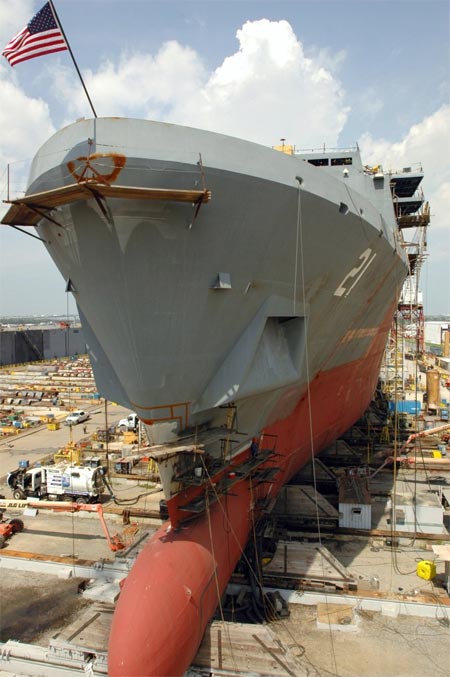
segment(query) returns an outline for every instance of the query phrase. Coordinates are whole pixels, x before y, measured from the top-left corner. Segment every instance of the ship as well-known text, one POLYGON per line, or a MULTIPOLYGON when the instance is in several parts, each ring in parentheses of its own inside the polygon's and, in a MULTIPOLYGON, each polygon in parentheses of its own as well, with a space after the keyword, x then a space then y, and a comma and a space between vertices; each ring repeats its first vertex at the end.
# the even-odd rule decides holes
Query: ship
POLYGON ((351 426, 369 405, 375 389, 388 333, 405 277, 413 273, 414 257, 406 248, 402 230, 423 217, 423 197, 417 194, 423 171, 409 168, 397 173, 363 165, 358 148, 301 152, 286 144, 273 148, 213 132, 154 121, 119 118, 82 119, 54 134, 35 155, 25 195, 12 201, 3 223, 18 227, 35 227, 76 301, 100 395, 134 410, 146 427, 151 455, 158 462, 168 519, 142 549, 121 588, 112 623, 108 653, 109 675, 182 675, 191 663, 254 526, 266 515, 280 488, 304 465, 351 426))

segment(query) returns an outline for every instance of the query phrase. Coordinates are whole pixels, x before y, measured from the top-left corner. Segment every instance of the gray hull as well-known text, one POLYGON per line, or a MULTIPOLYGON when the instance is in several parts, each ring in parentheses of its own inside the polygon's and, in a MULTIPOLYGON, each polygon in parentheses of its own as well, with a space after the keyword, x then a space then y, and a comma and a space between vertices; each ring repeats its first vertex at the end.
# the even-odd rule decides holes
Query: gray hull
POLYGON ((405 255, 395 238, 396 227, 388 179, 381 183, 363 169, 357 152, 347 154, 353 164, 326 170, 310 165, 305 159, 213 133, 154 122, 120 119, 77 122, 58 133, 43 146, 33 162, 28 193, 33 193, 72 183, 79 177, 89 155, 102 154, 90 163, 101 176, 111 172, 115 155, 125 156, 125 163, 114 182, 121 185, 184 190, 207 188, 213 197, 196 212, 194 205, 161 200, 148 201, 113 198, 81 200, 60 207, 51 214, 63 227, 43 220, 37 228, 61 273, 74 291, 99 390, 107 398, 132 408, 149 425, 159 421, 164 429, 175 433, 196 424, 224 425, 229 404, 237 409, 240 427, 250 436, 290 414, 314 377, 365 357, 389 308, 399 295, 407 271, 405 255))

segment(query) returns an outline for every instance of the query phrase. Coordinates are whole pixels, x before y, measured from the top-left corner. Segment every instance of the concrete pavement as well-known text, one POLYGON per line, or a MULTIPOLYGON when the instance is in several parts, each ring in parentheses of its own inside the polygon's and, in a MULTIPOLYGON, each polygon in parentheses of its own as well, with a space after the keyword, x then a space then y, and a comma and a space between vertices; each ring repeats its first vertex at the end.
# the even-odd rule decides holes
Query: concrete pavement
MULTIPOLYGON (((13 436, 6 438, 0 442, 0 488, 5 482, 6 474, 18 467, 19 460, 26 459, 32 464, 41 460, 50 454, 54 454, 60 449, 67 445, 70 441, 77 442, 93 434, 97 429, 106 427, 105 420, 105 408, 103 402, 84 408, 90 415, 90 419, 86 422, 87 428, 87 433, 83 433, 83 423, 72 427, 71 431, 68 426, 62 425, 60 429, 55 431, 48 430, 45 424, 36 428, 30 429, 13 436)), ((130 410, 119 405, 108 404, 107 411, 107 423, 108 427, 115 424, 130 413, 130 410)))

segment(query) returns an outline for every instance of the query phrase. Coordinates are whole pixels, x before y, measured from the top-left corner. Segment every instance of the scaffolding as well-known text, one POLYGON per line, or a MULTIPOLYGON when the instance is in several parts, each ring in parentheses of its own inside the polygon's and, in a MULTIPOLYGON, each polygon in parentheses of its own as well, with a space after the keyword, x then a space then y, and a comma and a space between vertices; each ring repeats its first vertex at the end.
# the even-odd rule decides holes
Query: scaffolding
POLYGON ((425 350, 424 327, 424 313, 422 293, 420 289, 420 276, 423 263, 426 259, 427 239, 427 230, 430 220, 430 205, 425 200, 419 185, 423 177, 422 167, 416 169, 405 168, 400 172, 391 172, 390 183, 397 225, 398 243, 406 252, 409 269, 393 318, 382 367, 381 377, 384 382, 384 388, 388 397, 396 402, 405 398, 405 390, 410 389, 415 390, 420 387, 418 375, 412 383, 405 379, 405 358, 416 359, 423 355, 425 350))

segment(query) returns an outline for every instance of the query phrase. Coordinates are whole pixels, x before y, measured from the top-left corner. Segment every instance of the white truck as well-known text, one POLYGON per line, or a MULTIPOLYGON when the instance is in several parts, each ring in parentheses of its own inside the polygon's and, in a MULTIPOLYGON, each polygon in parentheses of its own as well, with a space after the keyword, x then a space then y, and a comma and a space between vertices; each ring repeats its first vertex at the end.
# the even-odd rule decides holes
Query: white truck
POLYGON ((7 475, 7 483, 17 501, 28 497, 45 498, 52 500, 71 500, 79 503, 98 502, 101 494, 105 492, 104 473, 102 467, 90 467, 62 464, 51 466, 41 466, 29 468, 24 464, 7 475))
POLYGON ((120 420, 118 425, 119 429, 123 432, 130 431, 137 431, 139 423, 139 417, 134 413, 130 413, 127 417, 120 420))

